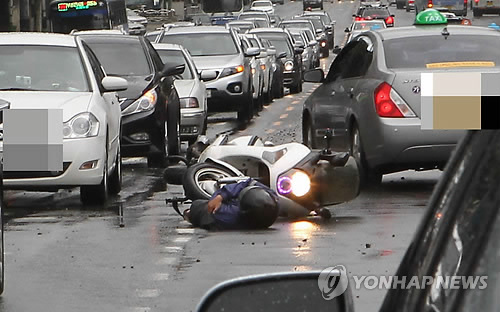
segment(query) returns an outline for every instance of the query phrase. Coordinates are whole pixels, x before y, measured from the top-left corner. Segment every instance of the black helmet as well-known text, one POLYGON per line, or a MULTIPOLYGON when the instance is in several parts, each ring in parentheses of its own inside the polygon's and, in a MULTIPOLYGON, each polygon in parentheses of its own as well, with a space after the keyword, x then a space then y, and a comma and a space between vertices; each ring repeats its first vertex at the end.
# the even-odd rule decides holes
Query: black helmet
POLYGON ((279 208, 278 210, 277 200, 265 189, 259 186, 249 186, 243 189, 239 194, 240 208, 240 213, 241 221, 249 227, 254 228, 266 228, 270 226, 274 223, 278 216, 279 208))

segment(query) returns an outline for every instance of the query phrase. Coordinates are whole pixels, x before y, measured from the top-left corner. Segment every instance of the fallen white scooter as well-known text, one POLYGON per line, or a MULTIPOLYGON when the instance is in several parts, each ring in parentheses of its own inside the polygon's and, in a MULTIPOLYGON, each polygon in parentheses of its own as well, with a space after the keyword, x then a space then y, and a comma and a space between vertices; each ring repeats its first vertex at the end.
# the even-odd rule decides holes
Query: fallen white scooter
MULTIPOLYGON (((199 155, 198 162, 188 167, 183 179, 183 186, 186 197, 191 200, 202 199, 209 199, 216 190, 229 183, 234 183, 251 177, 270 187, 280 195, 280 207, 281 215, 292 217, 308 215, 312 210, 327 218, 331 217, 329 211, 321 208, 327 205, 337 204, 348 201, 356 197, 359 191, 359 179, 356 161, 346 153, 336 153, 327 148, 323 150, 312 150, 302 144, 293 142, 274 146, 271 142, 263 142, 258 136, 244 136, 229 140, 228 135, 221 135, 199 155)), ((330 132, 325 137, 328 147, 331 136, 330 132)))

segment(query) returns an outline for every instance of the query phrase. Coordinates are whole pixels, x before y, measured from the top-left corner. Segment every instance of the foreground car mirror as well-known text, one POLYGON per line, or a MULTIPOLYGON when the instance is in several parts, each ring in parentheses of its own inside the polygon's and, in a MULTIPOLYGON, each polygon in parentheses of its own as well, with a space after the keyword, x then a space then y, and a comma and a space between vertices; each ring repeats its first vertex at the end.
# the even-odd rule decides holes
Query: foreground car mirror
POLYGON ((185 66, 184 64, 180 64, 166 63, 164 66, 163 70, 161 72, 161 76, 167 76, 180 75, 184 72, 185 68, 185 66))
POLYGON ((199 312, 240 311, 242 306, 249 311, 285 311, 289 312, 310 311, 333 311, 348 312, 353 311, 353 301, 348 282, 347 273, 336 269, 328 271, 310 271, 277 273, 257 275, 234 279, 219 284, 212 288, 204 297, 196 309, 199 312))
POLYGON ((260 49, 258 48, 250 47, 252 48, 248 48, 245 52, 245 56, 250 57, 258 56, 260 53, 260 49))
POLYGON ((304 81, 307 82, 323 82, 324 78, 324 71, 320 68, 316 68, 318 69, 307 70, 309 71, 304 72, 304 81))
POLYGON ((337 54, 339 54, 340 53, 342 49, 338 46, 335 46, 332 51, 332 53, 337 54))
POLYGON ((128 87, 128 83, 126 79, 119 77, 118 77, 107 76, 102 79, 101 84, 105 91, 108 92, 123 91, 127 89, 128 87))
POLYGON ((202 81, 206 81, 215 79, 217 77, 217 73, 216 71, 208 70, 202 70, 200 74, 200 78, 202 81))

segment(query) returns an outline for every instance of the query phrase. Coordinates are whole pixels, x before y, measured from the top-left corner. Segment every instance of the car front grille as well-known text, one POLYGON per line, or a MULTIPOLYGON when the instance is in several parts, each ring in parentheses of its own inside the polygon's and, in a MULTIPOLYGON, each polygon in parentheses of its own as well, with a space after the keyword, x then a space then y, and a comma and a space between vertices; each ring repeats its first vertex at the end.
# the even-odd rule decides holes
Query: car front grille
POLYGON ((71 162, 64 162, 63 165, 63 170, 61 171, 4 171, 2 176, 6 179, 18 179, 39 178, 45 178, 56 177, 62 175, 68 168, 71 164, 71 162))

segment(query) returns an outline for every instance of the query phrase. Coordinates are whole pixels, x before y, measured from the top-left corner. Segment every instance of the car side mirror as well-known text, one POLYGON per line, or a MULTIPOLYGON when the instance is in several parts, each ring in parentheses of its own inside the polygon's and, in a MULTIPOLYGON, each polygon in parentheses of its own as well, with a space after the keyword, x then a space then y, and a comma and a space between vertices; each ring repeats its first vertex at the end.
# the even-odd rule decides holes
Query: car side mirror
POLYGON ((185 64, 170 63, 166 62, 168 63, 164 64, 164 67, 161 72, 161 76, 164 77, 169 76, 180 75, 184 72, 185 68, 185 64))
POLYGON ((283 272, 249 276, 238 278, 220 283, 208 291, 201 301, 196 309, 197 312, 238 311, 243 307, 250 311, 285 311, 289 312, 310 311, 335 311, 346 312, 354 310, 351 290, 348 286, 347 273, 342 265, 323 271, 283 272))
POLYGON ((350 30, 347 26, 344 31, 346 33, 350 33, 350 30))
POLYGON ((126 79, 119 77, 107 76, 102 79, 101 84, 105 91, 106 92, 110 92, 123 91, 127 89, 128 87, 128 83, 126 79))
POLYGON ((314 40, 311 40, 308 45, 311 47, 312 47, 318 44, 318 41, 314 40))
POLYGON ((327 30, 331 30, 333 28, 332 25, 327 25, 325 27, 327 30))
POLYGON ((335 46, 332 51, 332 53, 337 54, 339 54, 341 51, 343 49, 338 46, 335 46))
POLYGON ((207 81, 215 79, 217 76, 217 72, 212 70, 202 70, 200 74, 200 79, 203 81, 207 81))
POLYGON ((285 52, 280 52, 277 57, 279 59, 281 59, 287 57, 287 53, 285 52))
POLYGON ((269 54, 265 51, 261 51, 259 55, 258 54, 258 58, 266 58, 268 55, 269 54))
POLYGON ((260 53, 260 48, 250 47, 252 48, 248 48, 245 52, 245 56, 248 57, 254 57, 259 55, 260 53))
POLYGON ((295 46, 294 49, 295 54, 302 54, 304 50, 304 49, 303 47, 295 46))
POLYGON ((296 41, 294 45, 295 45, 295 48, 300 48, 304 49, 305 48, 305 44, 301 41, 296 41))
POLYGON ((304 72, 304 81, 307 82, 315 82, 313 83, 323 82, 324 80, 324 72, 321 68, 317 68, 315 69, 309 70, 304 72))
POLYGON ((276 49, 272 49, 271 48, 267 49, 268 56, 269 55, 276 55, 277 52, 276 49))

